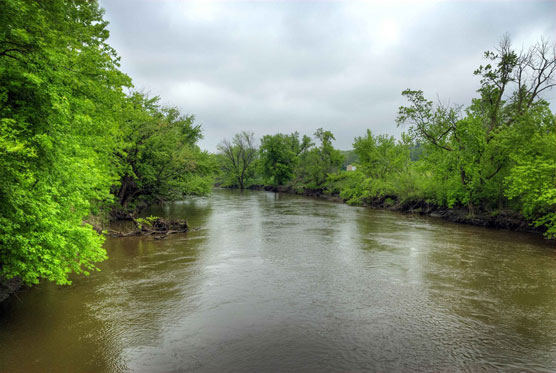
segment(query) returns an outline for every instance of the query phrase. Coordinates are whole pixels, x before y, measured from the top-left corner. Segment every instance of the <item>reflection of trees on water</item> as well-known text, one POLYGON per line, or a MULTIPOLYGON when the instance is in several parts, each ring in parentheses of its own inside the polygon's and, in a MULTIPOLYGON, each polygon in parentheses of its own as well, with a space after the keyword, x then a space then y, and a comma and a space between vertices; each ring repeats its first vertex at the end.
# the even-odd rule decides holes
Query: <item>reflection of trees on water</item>
POLYGON ((142 215, 147 216, 161 216, 166 218, 179 219, 185 219, 191 227, 202 227, 212 212, 214 202, 212 198, 200 197, 190 197, 184 200, 170 203, 165 203, 161 205, 153 206, 145 210, 142 215))

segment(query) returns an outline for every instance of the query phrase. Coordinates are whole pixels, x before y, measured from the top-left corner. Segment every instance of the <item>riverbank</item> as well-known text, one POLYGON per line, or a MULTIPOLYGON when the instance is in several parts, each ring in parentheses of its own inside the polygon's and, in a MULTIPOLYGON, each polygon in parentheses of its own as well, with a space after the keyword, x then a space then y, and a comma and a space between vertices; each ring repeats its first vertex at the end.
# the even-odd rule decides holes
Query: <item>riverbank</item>
MULTIPOLYGON (((479 211, 471 215, 466 208, 448 208, 428 203, 425 201, 415 201, 399 202, 396 196, 384 196, 361 204, 361 206, 400 212, 411 214, 416 214, 440 218, 454 223, 465 224, 490 228, 529 232, 538 234, 542 234, 546 231, 541 227, 534 227, 521 215, 513 211, 507 210, 502 210, 489 212, 485 211, 479 211)), ((287 185, 280 186, 264 185, 252 185, 247 189, 302 195, 336 202, 347 203, 337 194, 326 193, 324 189, 313 189, 297 188, 287 185)))

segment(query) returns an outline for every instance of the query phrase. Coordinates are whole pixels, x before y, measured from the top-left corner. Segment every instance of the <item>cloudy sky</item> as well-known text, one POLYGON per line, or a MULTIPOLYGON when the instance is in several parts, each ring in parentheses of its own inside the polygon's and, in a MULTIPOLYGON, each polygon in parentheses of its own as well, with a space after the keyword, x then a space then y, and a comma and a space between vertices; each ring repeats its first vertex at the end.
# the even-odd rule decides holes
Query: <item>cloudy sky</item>
MULTIPOLYGON (((400 94, 405 88, 422 89, 429 98, 467 105, 479 84, 472 71, 481 64, 483 52, 496 46, 504 33, 509 33, 517 49, 528 47, 543 36, 553 38, 556 33, 556 1, 515 0, 511 1, 307 1, 236 1, 102 0, 111 33, 109 42, 121 55, 122 69, 132 77, 136 88, 161 97, 164 104, 178 107, 185 113, 194 114, 205 135, 200 147, 214 152, 218 143, 242 130, 252 131, 258 136, 276 132, 311 134, 319 127, 331 130, 336 136, 336 147, 350 149, 354 137, 362 135, 368 127, 375 133, 386 133, 398 136, 401 131, 395 124, 397 108, 405 103, 400 94)), ((547 97, 555 109, 556 92, 547 97)))

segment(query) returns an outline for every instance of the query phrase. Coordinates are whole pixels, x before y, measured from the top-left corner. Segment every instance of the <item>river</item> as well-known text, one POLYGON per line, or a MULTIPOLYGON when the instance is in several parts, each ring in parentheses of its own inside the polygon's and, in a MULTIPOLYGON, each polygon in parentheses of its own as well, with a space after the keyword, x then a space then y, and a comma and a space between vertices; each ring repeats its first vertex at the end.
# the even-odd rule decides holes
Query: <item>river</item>
POLYGON ((187 219, 191 225, 202 229, 156 241, 147 237, 111 238, 104 243, 110 258, 88 277, 73 276, 73 285, 61 287, 46 283, 23 291, 0 306, 0 371, 9 371, 275 371, 444 371, 465 370, 556 371, 556 252, 553 244, 536 235, 453 224, 439 219, 401 214, 282 194, 215 190, 209 198, 196 198, 152 209, 149 213, 187 219))

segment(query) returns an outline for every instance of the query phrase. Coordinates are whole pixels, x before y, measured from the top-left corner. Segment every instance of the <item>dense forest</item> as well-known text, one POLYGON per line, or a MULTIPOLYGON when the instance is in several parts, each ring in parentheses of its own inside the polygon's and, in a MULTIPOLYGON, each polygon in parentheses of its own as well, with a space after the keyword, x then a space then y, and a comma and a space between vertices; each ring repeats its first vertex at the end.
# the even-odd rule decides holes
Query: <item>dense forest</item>
POLYGON ((28 285, 44 279, 67 285, 69 273, 87 273, 106 257, 99 222, 136 216, 147 205, 180 199, 187 195, 207 195, 214 184, 244 189, 254 184, 287 187, 294 192, 314 191, 337 196, 351 204, 371 204, 379 199, 383 205, 425 204, 451 208, 465 208, 469 214, 511 211, 537 227, 544 227, 548 237, 556 236, 556 150, 555 117, 543 95, 555 85, 556 62, 553 46, 543 40, 520 54, 514 50, 507 36, 494 51, 485 53, 486 64, 475 71, 481 83, 476 96, 466 107, 430 102, 421 90, 406 90, 402 94, 408 102, 398 110, 397 125, 405 129, 401 139, 368 132, 354 139, 353 150, 343 151, 333 148, 334 134, 321 128, 310 136, 297 133, 265 135, 259 142, 251 132, 242 132, 220 143, 217 154, 210 154, 196 145, 203 135, 193 116, 160 104, 160 99, 134 90, 131 79, 120 70, 118 56, 107 42, 109 34, 103 12, 96 1, 64 1, 0 0, 0 278, 20 277, 28 285), (346 170, 347 164, 356 166, 356 171, 346 170))

